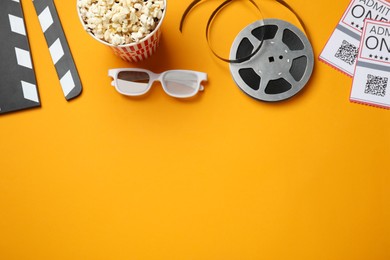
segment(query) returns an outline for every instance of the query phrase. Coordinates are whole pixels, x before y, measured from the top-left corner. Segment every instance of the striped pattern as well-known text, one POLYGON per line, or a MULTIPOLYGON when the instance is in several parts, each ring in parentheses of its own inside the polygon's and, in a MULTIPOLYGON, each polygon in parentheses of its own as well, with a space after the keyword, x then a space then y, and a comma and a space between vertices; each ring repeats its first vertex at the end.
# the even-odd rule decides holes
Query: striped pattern
POLYGON ((34 107, 39 107, 40 103, 33 66, 28 39, 27 37, 22 8, 19 0, 2 0, 0 3, 0 27, 3 39, 8 39, 0 42, 0 56, 2 59, 2 65, 0 65, 0 73, 2 76, 0 83, 0 113, 4 113, 34 107))
POLYGON ((33 0, 34 5, 38 16, 41 27, 46 39, 52 59, 53 63, 55 66, 65 98, 68 100, 75 98, 82 92, 82 85, 66 38, 59 18, 53 0, 33 0))
POLYGON ((136 62, 141 61, 148 58, 149 57, 155 52, 159 44, 159 42, 161 35, 161 30, 160 28, 152 34, 149 38, 136 44, 130 44, 126 46, 119 46, 111 47, 116 55, 122 58, 123 60, 131 62, 136 62))
POLYGON ((24 67, 29 68, 27 69, 32 69, 32 63, 30 53, 28 50, 21 49, 17 47, 15 47, 15 51, 17 62, 18 65, 24 67))
POLYGON ((22 81, 21 80, 21 84, 24 98, 31 101, 38 103, 39 103, 39 99, 37 90, 36 85, 28 82, 22 81))
POLYGON ((9 14, 9 18, 11 29, 12 32, 17 33, 21 35, 26 36, 26 32, 24 24, 24 22, 23 18, 15 16, 11 14, 9 14))

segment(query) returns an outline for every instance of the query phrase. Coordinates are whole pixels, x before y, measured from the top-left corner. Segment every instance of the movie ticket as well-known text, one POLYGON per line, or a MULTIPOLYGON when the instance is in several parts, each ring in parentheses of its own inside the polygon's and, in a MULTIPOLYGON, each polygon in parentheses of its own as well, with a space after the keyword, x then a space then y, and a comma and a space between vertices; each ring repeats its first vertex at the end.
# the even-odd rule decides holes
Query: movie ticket
POLYGON ((370 20, 366 20, 364 26, 364 30, 361 42, 360 43, 360 49, 355 70, 350 100, 353 101, 386 108, 390 108, 390 95, 388 87, 389 86, 390 70, 390 23, 370 20))
POLYGON ((339 23, 328 41, 319 58, 333 67, 345 73, 350 76, 353 76, 354 71, 359 50, 359 46, 364 25, 365 19, 375 20, 385 22, 390 22, 390 3, 383 0, 352 0, 339 23))

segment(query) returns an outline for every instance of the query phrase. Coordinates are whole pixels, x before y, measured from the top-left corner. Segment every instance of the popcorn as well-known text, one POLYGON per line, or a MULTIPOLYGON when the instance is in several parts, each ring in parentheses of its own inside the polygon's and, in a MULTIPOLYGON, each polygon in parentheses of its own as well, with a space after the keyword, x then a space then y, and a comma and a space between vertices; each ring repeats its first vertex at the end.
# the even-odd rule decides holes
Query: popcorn
POLYGON ((116 46, 121 45, 139 42, 149 34, 156 28, 162 17, 165 9, 165 0, 82 0, 78 0, 78 6, 81 19, 84 21, 85 29, 99 39, 116 46))

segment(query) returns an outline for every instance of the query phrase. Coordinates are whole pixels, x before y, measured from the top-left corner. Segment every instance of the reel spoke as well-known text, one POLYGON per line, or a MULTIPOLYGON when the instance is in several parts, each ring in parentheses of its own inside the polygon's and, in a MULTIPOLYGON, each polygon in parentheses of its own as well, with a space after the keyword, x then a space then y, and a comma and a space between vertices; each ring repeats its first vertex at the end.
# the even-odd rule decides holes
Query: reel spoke
POLYGON ((273 40, 275 42, 282 42, 283 36, 283 29, 279 28, 273 40))
POLYGON ((293 60, 295 59, 303 56, 307 56, 307 51, 303 50, 298 50, 300 51, 292 51, 290 56, 292 60, 293 58, 293 60))
POLYGON ((252 45, 253 45, 254 49, 255 50, 259 48, 260 44, 261 44, 263 43, 256 38, 256 37, 251 34, 247 35, 246 37, 252 45))
POLYGON ((284 77, 285 80, 293 86, 297 84, 299 82, 295 80, 293 76, 289 73, 287 73, 284 77))
POLYGON ((260 83, 260 87, 258 91, 257 92, 264 95, 265 93, 266 88, 268 85, 270 80, 271 79, 265 76, 264 79, 263 77, 260 83))

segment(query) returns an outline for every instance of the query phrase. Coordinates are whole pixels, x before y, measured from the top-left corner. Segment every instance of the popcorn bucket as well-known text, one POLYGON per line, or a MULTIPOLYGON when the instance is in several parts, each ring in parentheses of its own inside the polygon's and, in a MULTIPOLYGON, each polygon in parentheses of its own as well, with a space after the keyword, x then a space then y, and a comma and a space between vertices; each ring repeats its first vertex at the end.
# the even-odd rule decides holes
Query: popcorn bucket
MULTIPOLYGON (((135 42, 127 44, 119 45, 115 45, 107 42, 97 37, 91 32, 87 31, 89 35, 90 35, 96 40, 105 45, 110 47, 116 55, 126 61, 131 62, 137 62, 146 59, 152 55, 156 50, 159 45, 159 43, 161 36, 161 26, 165 17, 166 13, 166 0, 164 0, 165 7, 163 13, 162 11, 162 16, 157 25, 155 29, 149 33, 146 37, 142 38, 139 42, 135 42)), ((81 22, 85 27, 85 23, 80 13, 79 7, 77 7, 78 14, 81 22)))

